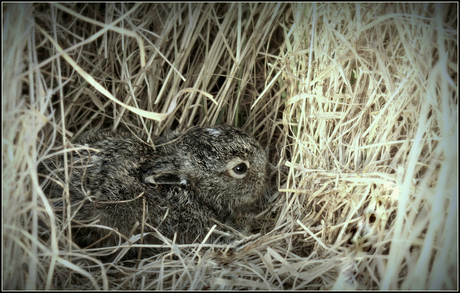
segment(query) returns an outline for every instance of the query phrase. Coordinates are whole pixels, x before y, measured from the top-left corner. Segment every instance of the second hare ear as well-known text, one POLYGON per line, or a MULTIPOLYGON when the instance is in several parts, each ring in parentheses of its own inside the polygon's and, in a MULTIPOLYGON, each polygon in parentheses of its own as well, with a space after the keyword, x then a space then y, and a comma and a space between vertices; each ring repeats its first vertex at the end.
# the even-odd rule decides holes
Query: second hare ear
POLYGON ((142 181, 145 182, 160 185, 164 184, 171 185, 187 185, 187 179, 185 175, 180 173, 181 167, 181 163, 176 157, 168 156, 163 157, 159 157, 152 161, 145 163, 139 170, 141 177, 142 181))

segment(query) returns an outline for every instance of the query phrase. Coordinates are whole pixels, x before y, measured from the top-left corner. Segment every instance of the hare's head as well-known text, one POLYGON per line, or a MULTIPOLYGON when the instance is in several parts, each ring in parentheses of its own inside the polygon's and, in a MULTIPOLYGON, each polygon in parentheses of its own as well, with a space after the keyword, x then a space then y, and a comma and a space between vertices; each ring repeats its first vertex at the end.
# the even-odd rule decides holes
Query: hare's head
POLYGON ((181 134, 177 133, 169 136, 166 142, 162 141, 158 148, 160 155, 146 166, 144 177, 145 182, 157 184, 176 184, 188 188, 194 195, 192 200, 200 201, 217 212, 226 214, 235 212, 242 207, 249 206, 266 196, 268 181, 268 168, 267 155, 256 140, 240 129, 228 126, 217 126, 213 127, 194 127, 181 134))

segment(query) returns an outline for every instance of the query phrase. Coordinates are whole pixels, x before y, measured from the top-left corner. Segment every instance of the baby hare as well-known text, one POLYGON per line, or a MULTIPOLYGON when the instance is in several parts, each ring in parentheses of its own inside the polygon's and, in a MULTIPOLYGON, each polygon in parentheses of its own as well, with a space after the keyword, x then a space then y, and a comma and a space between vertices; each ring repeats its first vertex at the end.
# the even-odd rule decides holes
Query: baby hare
MULTIPOLYGON (((123 242, 132 235, 143 232, 153 232, 155 227, 163 236, 173 239, 176 234, 176 243, 190 243, 203 240, 216 220, 241 231, 247 229, 252 217, 262 209, 269 195, 268 164, 266 153, 255 139, 240 129, 228 126, 216 126, 214 127, 194 127, 182 132, 176 131, 164 136, 153 138, 153 144, 148 144, 130 133, 92 132, 78 138, 74 143, 84 145, 86 149, 68 153, 69 195, 74 225, 73 235, 74 241, 82 247, 91 246, 103 247, 120 243, 120 234, 126 237, 123 242), (241 225, 240 218, 250 218, 241 225), (101 226, 114 228, 118 233, 101 226)), ((50 188, 50 197, 58 211, 63 206, 63 184, 54 183, 50 188)), ((47 161, 47 167, 55 173, 62 183, 65 179, 63 156, 53 162, 47 161)), ((162 243, 156 236, 144 237, 144 243, 162 243)), ((219 236, 213 234, 211 242, 219 236)))

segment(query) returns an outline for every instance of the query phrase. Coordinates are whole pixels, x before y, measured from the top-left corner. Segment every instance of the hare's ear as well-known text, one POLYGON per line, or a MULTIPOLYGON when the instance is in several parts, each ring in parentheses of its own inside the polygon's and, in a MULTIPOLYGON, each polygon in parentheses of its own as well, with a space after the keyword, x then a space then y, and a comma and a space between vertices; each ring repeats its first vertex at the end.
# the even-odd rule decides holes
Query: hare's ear
POLYGON ((176 157, 168 156, 159 157, 151 161, 144 163, 140 169, 140 173, 142 181, 144 182, 161 185, 163 184, 176 185, 187 185, 187 179, 185 175, 180 173, 181 167, 181 163, 176 157))

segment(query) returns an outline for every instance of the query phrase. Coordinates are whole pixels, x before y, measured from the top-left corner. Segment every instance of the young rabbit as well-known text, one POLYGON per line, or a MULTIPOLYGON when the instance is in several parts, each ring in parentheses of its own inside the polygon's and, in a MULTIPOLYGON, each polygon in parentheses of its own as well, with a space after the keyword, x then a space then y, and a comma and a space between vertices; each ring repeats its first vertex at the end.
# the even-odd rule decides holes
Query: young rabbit
MULTIPOLYGON (((182 133, 176 131, 161 137, 153 138, 153 146, 146 143, 130 133, 99 132, 86 134, 77 139, 74 144, 87 145, 89 149, 77 151, 68 154, 69 191, 74 227, 80 227, 72 230, 74 241, 82 247, 92 245, 100 247, 120 244, 120 236, 108 229, 85 226, 84 223, 92 223, 113 228, 126 237, 123 242, 132 235, 141 233, 142 223, 145 223, 143 232, 154 232, 150 227, 154 227, 166 237, 173 239, 176 232, 176 243, 191 243, 202 240, 215 223, 214 219, 241 231, 245 230, 250 222, 241 223, 240 218, 250 218, 263 207, 269 193, 267 155, 256 140, 240 129, 228 126, 217 126, 213 127, 193 127, 182 133)), ((62 207, 63 185, 53 184, 50 195, 56 207, 62 207)), ((49 166, 64 183, 64 166, 62 157, 57 160, 57 166, 49 166)), ((144 243, 162 243, 155 237, 151 236, 144 238, 144 243)), ((211 241, 215 240, 218 236, 212 236, 211 241)))

